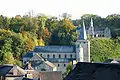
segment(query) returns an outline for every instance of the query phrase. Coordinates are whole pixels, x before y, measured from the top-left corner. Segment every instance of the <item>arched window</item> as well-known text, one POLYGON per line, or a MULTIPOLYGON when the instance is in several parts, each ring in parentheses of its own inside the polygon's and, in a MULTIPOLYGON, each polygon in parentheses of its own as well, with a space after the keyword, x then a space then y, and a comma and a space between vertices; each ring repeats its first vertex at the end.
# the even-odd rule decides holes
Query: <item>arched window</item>
POLYGON ((66 67, 66 64, 64 64, 64 67, 66 67))
POLYGON ((55 58, 55 55, 53 53, 53 58, 55 58))
POLYGON ((48 53, 47 58, 49 58, 49 54, 48 53))
POLYGON ((96 37, 96 35, 93 36, 96 37))
POLYGON ((60 66, 58 63, 58 68, 60 66))
POLYGON ((72 54, 70 56, 72 59, 72 54))
POLYGON ((41 56, 43 55, 41 54, 40 54, 41 56))
POLYGON ((67 55, 65 53, 65 58, 67 58, 67 55))
POLYGON ((61 55, 59 53, 59 58, 61 58, 61 55))

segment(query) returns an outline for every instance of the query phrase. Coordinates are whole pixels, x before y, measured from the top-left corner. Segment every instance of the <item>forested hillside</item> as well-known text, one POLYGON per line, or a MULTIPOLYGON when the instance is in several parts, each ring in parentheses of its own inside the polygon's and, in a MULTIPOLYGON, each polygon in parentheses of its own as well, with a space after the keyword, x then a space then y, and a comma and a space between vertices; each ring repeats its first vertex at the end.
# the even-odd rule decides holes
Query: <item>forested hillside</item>
MULTIPOLYGON (((20 66, 22 66, 21 61, 22 63, 22 56, 28 52, 33 50, 35 46, 55 45, 75 45, 75 43, 74 43, 77 39, 78 35, 76 32, 76 25, 80 25, 83 19, 84 19, 86 23, 87 21, 89 22, 85 24, 88 26, 90 21, 89 21, 91 17, 83 15, 80 20, 71 20, 71 16, 67 14, 63 14, 61 18, 54 17, 50 17, 43 14, 40 14, 36 16, 26 15, 22 16, 18 15, 14 17, 10 18, 2 15, 0 17, 0 64, 8 63, 11 64, 16 64, 20 66)), ((91 60, 97 62, 102 61, 102 62, 106 60, 108 58, 114 58, 112 57, 119 58, 120 56, 120 50, 119 52, 120 44, 120 39, 116 38, 118 39, 90 39, 91 41, 91 60)), ((95 15, 92 15, 92 18, 96 21, 93 22, 95 23, 94 25, 98 27, 102 27, 119 28, 119 24, 120 22, 119 20, 120 16, 118 15, 111 17, 112 15, 109 17, 105 18, 105 19, 95 15), (106 23, 106 19, 108 19, 107 21, 106 23), (95 20, 96 18, 98 21, 95 20), (108 26, 109 25, 111 26, 108 26)))
POLYGON ((96 62, 103 62, 107 60, 107 59, 114 58, 120 58, 120 38, 114 39, 109 39, 105 38, 101 39, 100 38, 98 39, 91 39, 90 41, 91 45, 90 43, 91 46, 90 47, 91 53, 90 51, 91 55, 91 61, 96 62))

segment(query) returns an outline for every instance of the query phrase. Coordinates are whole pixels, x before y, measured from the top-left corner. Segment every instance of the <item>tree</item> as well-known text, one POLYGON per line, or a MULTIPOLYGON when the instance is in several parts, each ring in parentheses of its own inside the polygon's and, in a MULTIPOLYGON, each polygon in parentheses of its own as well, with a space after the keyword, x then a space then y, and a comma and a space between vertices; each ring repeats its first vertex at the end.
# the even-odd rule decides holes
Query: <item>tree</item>
POLYGON ((6 52, 8 53, 4 53, 3 58, 3 62, 2 60, 3 64, 14 64, 15 63, 14 58, 11 52, 6 52))
POLYGON ((71 23, 72 22, 66 19, 62 19, 64 20, 59 21, 56 29, 55 29, 53 34, 52 35, 52 40, 51 38, 52 42, 55 42, 50 44, 64 45, 73 45, 75 40, 76 40, 77 36, 76 35, 75 26, 71 23))
POLYGON ((72 16, 72 15, 67 13, 63 13, 62 15, 63 19, 66 19, 71 20, 72 16))
POLYGON ((120 20, 120 14, 110 14, 112 15, 108 15, 106 18, 107 22, 106 24, 108 24, 108 27, 113 28, 119 28, 120 26, 120 22, 119 24, 120 20))
POLYGON ((9 28, 10 21, 9 18, 6 17, 2 15, 0 17, 0 29, 4 29, 8 30, 9 28))
POLYGON ((45 42, 47 44, 50 42, 51 34, 52 33, 48 31, 48 28, 44 28, 42 38, 45 42))
POLYGON ((39 40, 42 36, 45 28, 45 26, 47 20, 47 16, 46 16, 43 14, 39 14, 38 17, 38 25, 37 36, 39 40))
POLYGON ((73 66, 71 61, 66 68, 66 71, 65 76, 69 74, 69 73, 73 68, 72 69, 73 66))
POLYGON ((49 18, 48 18, 46 22, 46 26, 51 33, 54 33, 54 31, 57 27, 59 21, 58 21, 57 17, 51 17, 49 18))
POLYGON ((0 52, 1 54, 0 55, 0 59, 1 59, 3 64, 10 64, 14 63, 14 59, 12 53, 12 40, 13 39, 10 38, 6 39, 4 43, 5 43, 0 52))

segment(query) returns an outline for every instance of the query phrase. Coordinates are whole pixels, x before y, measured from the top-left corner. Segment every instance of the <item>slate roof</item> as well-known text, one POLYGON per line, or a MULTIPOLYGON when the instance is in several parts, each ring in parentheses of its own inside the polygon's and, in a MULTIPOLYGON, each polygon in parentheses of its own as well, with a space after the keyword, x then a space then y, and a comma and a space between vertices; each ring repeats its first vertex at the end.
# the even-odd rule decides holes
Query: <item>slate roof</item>
POLYGON ((34 48, 34 52, 43 52, 56 53, 71 53, 75 52, 75 46, 37 46, 34 48))
POLYGON ((75 58, 47 58, 48 61, 55 63, 69 63, 71 61, 75 60, 75 58))
POLYGON ((0 65, 0 76, 20 76, 25 74, 26 73, 23 69, 16 65, 4 64, 6 65, 0 65), (13 74, 15 69, 16 72, 14 72, 18 74, 14 75, 13 74))
POLYGON ((22 57, 31 57, 29 58, 33 57, 33 52, 29 52, 22 57))
POLYGON ((104 28, 94 28, 94 31, 103 31, 107 28, 102 27, 104 28))
POLYGON ((0 76, 4 76, 14 67, 12 65, 0 65, 0 76))
POLYGON ((87 39, 86 30, 84 22, 83 21, 83 26, 81 27, 80 34, 78 38, 78 40, 86 40, 87 39))
MULTIPOLYGON (((56 67, 55 65, 47 60, 43 57, 37 53, 29 60, 29 61, 33 67, 38 66, 44 63, 53 68, 56 67)), ((27 69, 27 66, 24 67, 27 69)))
POLYGON ((115 64, 107 63, 90 63, 84 62, 81 62, 77 63, 76 67, 62 80, 120 80, 120 64, 117 64, 113 63, 115 64))

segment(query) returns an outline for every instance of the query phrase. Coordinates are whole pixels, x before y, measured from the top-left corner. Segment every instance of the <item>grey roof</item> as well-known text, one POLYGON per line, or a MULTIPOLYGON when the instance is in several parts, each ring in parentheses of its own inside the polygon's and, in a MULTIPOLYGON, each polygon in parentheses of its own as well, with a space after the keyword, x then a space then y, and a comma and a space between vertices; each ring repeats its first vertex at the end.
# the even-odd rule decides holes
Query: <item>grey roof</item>
POLYGON ((113 63, 115 64, 105 63, 91 63, 83 62, 79 62, 76 66, 66 77, 66 78, 63 79, 66 80, 120 80, 120 64, 117 64, 113 63))
POLYGON ((47 58, 47 60, 53 63, 69 63, 71 61, 75 60, 75 58, 47 58))
POLYGON ((94 28, 94 31, 104 31, 106 29, 103 27, 101 28, 94 28))
POLYGON ((43 52, 56 53, 71 53, 75 52, 75 46, 36 46, 34 50, 34 52, 43 52))
POLYGON ((6 64, 4 65, 0 65, 0 76, 20 76, 25 74, 26 73, 23 69, 16 65, 6 64), (18 73, 15 75, 13 75, 14 71, 15 69, 15 73, 18 73))
POLYGON ((78 40, 86 40, 87 39, 86 30, 84 22, 83 21, 83 26, 81 27, 80 34, 78 38, 78 40))
POLYGON ((29 58, 33 57, 33 52, 29 52, 22 57, 31 57, 29 58))
POLYGON ((14 66, 8 65, 0 65, 0 76, 5 76, 13 67, 14 66))

